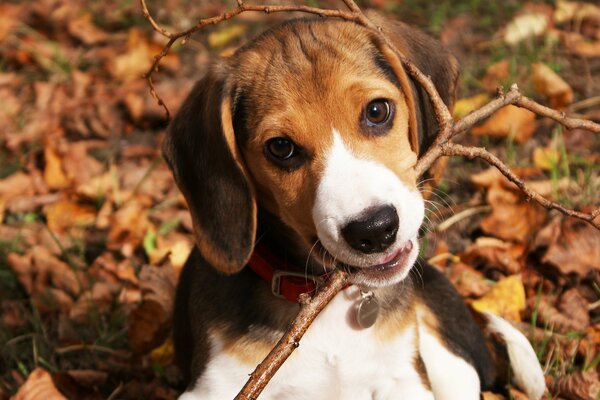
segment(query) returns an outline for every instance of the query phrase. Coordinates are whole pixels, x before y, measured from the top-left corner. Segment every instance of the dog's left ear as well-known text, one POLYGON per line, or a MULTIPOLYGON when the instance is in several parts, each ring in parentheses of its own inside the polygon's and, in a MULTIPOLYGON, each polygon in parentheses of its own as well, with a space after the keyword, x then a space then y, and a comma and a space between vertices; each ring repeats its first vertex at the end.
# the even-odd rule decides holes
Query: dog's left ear
MULTIPOLYGON (((437 40, 432 38, 419 30, 399 21, 391 20, 385 18, 375 12, 367 12, 368 18, 381 28, 384 34, 404 56, 411 60, 421 72, 430 77, 445 104, 452 110, 455 98, 459 72, 458 60, 437 40)), ((411 132, 411 144, 416 152, 421 155, 429 148, 436 136, 439 128, 429 97, 420 84, 408 77, 398 58, 391 48, 380 44, 380 50, 393 68, 401 84, 401 88, 407 95, 407 103, 412 114, 410 118, 409 125, 411 132)))
POLYGON ((237 272, 245 266, 253 250, 256 231, 256 204, 253 190, 236 143, 232 121, 232 117, 230 89, 227 84, 227 72, 224 65, 212 65, 205 76, 195 86, 170 125, 167 136, 163 144, 163 154, 171 169, 178 185, 185 197, 192 216, 196 243, 203 258, 219 271, 229 274, 237 272))

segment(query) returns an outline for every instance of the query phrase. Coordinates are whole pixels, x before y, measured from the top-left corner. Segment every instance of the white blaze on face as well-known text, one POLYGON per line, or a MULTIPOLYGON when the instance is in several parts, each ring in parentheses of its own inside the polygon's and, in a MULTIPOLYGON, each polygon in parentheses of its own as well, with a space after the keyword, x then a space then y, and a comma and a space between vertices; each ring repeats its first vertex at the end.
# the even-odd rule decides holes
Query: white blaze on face
POLYGON ((419 192, 408 188, 395 173, 377 161, 356 157, 345 145, 338 130, 333 129, 333 144, 326 157, 324 171, 317 189, 313 217, 319 239, 325 248, 339 261, 357 267, 367 267, 380 264, 383 259, 405 245, 409 240, 413 241, 413 249, 408 261, 413 264, 418 253, 416 238, 424 216, 424 202, 419 192), (399 217, 399 227, 395 241, 385 252, 373 254, 365 254, 351 248, 340 232, 349 222, 359 219, 366 212, 386 205, 394 205, 399 217))

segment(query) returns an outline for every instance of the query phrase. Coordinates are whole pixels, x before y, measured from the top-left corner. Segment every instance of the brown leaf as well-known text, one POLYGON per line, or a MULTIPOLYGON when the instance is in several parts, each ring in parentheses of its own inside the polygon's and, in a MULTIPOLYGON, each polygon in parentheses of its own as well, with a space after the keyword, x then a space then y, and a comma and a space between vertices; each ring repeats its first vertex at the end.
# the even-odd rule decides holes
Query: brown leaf
POLYGON ((135 353, 144 354, 162 344, 169 334, 171 313, 173 304, 176 280, 175 270, 168 263, 160 267, 147 265, 143 267, 140 276, 140 284, 142 291, 142 302, 130 315, 128 336, 130 346, 135 353))
MULTIPOLYGON (((546 325, 559 332, 564 333, 568 333, 572 331, 582 332, 587 328, 587 324, 583 324, 579 321, 572 319, 571 316, 563 314, 551 304, 551 301, 546 295, 538 298, 534 297, 527 298, 528 308, 532 313, 537 310, 537 316, 538 324, 542 325, 546 325)), ((587 307, 585 311, 587 312, 587 307)))
POLYGON ((486 266, 499 269, 508 275, 512 275, 521 271, 522 266, 519 260, 523 255, 525 250, 525 245, 507 242, 494 238, 481 237, 463 253, 459 256, 465 263, 473 264, 479 261, 483 261, 486 266))
POLYGON ((153 227, 148 218, 148 212, 147 208, 151 203, 139 197, 127 202, 125 205, 110 216, 111 223, 107 241, 107 248, 111 250, 117 250, 127 257, 134 253, 133 252, 142 242, 147 231, 153 227))
POLYGON ((589 304, 576 288, 571 288, 562 294, 559 301, 558 308, 563 314, 569 317, 572 323, 578 331, 584 331, 589 327, 590 319, 588 309, 589 304))
POLYGON ((600 57, 600 40, 592 41, 587 40, 584 36, 578 33, 568 32, 564 32, 562 36, 565 47, 572 53, 581 57, 588 58, 593 58, 600 57))
POLYGON ((92 16, 90 13, 86 13, 77 18, 70 20, 67 25, 68 31, 71 35, 82 42, 86 45, 92 45, 107 41, 109 37, 107 33, 95 26, 92 20, 92 16))
POLYGON ((499 186, 492 186, 487 193, 487 201, 492 207, 492 213, 481 222, 481 228, 487 233, 505 240, 509 240, 521 242, 526 242, 531 239, 533 234, 540 229, 546 218, 546 213, 544 209, 536 203, 529 201, 522 193, 517 190, 507 190, 499 186))
POLYGON ((481 393, 482 400, 505 400, 505 397, 499 394, 498 394, 491 392, 486 391, 481 393))
POLYGON ((460 262, 454 264, 446 270, 448 278, 453 284, 462 297, 475 297, 477 298, 482 296, 490 290, 491 285, 488 280, 486 280, 481 272, 476 270, 468 265, 460 262))
POLYGON ((50 141, 47 141, 44 148, 44 159, 45 163, 44 172, 44 179, 49 188, 54 189, 63 189, 69 186, 70 183, 63 169, 63 164, 62 159, 54 144, 50 141))
POLYGON ((56 388, 49 373, 41 368, 35 368, 29 375, 25 384, 21 386, 18 392, 10 400, 67 400, 56 388))
POLYGON ((532 80, 536 91, 540 94, 547 98, 552 108, 563 109, 571 103, 573 99, 573 91, 571 88, 562 78, 546 65, 541 63, 534 63, 532 66, 532 80))
POLYGON ((69 312, 69 317, 73 320, 83 322, 91 315, 103 314, 109 311, 117 291, 119 287, 102 282, 95 282, 91 289, 82 293, 69 312), (95 313, 89 313, 92 309, 95 313))
POLYGON ((524 143, 533 135, 535 128, 535 121, 536 115, 532 112, 528 110, 511 105, 509 105, 500 109, 481 125, 474 128, 470 131, 476 136, 483 136, 485 135, 493 137, 502 138, 513 137, 517 143, 524 143))
POLYGON ((49 252, 45 247, 39 246, 34 246, 23 256, 14 253, 10 253, 7 258, 8 264, 16 275, 19 281, 24 287, 28 294, 40 293, 47 289, 50 284, 56 288, 64 291, 74 296, 78 295, 81 289, 78 278, 71 268, 65 263, 61 261, 49 252))
POLYGON ((592 400, 597 399, 598 394, 600 391, 600 383, 597 370, 590 370, 589 371, 583 372, 578 371, 570 375, 562 376, 552 379, 548 385, 550 391, 556 396, 560 396, 568 400, 592 400))
POLYGON ((509 77, 509 64, 507 59, 504 59, 491 65, 487 68, 484 76, 481 80, 482 86, 487 90, 491 92, 495 92, 498 87, 502 87, 503 83, 507 81, 509 77))
MULTIPOLYGON (((111 60, 109 68, 114 77, 124 82, 129 82, 141 78, 142 74, 148 70, 152 62, 153 56, 161 51, 162 47, 151 42, 145 38, 139 29, 134 28, 129 30, 129 33, 126 53, 118 56, 111 60)), ((164 68, 177 69, 179 65, 179 59, 177 55, 172 52, 162 59, 161 66, 164 68)))
POLYGON ((0 179, 0 198, 5 200, 5 201, 15 197, 20 196, 32 195, 34 192, 32 179, 30 175, 24 173, 19 171, 3 179, 0 179))
POLYGON ((585 222, 572 218, 563 218, 560 224, 560 229, 555 229, 554 236, 550 240, 548 249, 541 261, 552 264, 557 270, 563 274, 569 274, 573 273, 583 277, 587 276, 593 271, 600 271, 600 231, 585 222))

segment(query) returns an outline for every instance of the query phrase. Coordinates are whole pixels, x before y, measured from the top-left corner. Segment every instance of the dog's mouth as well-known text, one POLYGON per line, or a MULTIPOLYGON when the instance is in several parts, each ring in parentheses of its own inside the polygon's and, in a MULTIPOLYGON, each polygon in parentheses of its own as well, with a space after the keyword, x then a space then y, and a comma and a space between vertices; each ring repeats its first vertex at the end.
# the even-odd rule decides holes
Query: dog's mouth
POLYGON ((411 266, 408 262, 412 251, 414 247, 413 240, 408 240, 404 245, 388 255, 377 264, 366 266, 356 266, 341 262, 332 255, 318 242, 319 254, 326 255, 321 259, 326 262, 326 268, 337 268, 342 269, 350 273, 352 281, 369 282, 374 282, 395 281, 398 276, 405 277, 411 266))
POLYGON ((353 273, 357 273, 366 276, 371 276, 381 278, 381 274, 388 274, 392 275, 404 268, 409 255, 413 248, 413 243, 409 240, 406 244, 385 258, 382 263, 376 265, 365 267, 348 266, 353 273))

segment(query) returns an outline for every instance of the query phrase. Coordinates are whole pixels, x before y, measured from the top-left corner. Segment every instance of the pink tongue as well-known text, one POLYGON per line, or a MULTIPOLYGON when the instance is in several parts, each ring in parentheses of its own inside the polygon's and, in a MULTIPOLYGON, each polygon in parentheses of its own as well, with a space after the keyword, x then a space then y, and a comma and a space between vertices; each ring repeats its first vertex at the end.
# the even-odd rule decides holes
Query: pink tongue
POLYGON ((388 263, 398 257, 401 253, 412 250, 413 245, 412 241, 408 241, 404 247, 393 253, 389 255, 378 264, 381 264, 379 265, 388 263))

